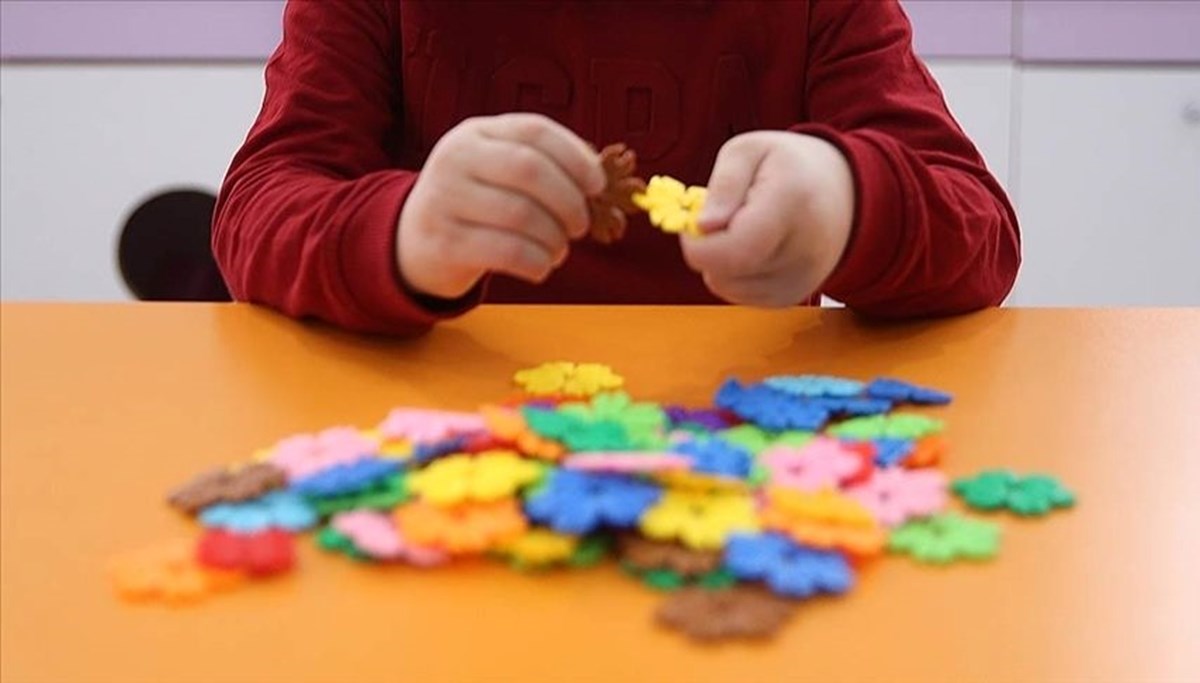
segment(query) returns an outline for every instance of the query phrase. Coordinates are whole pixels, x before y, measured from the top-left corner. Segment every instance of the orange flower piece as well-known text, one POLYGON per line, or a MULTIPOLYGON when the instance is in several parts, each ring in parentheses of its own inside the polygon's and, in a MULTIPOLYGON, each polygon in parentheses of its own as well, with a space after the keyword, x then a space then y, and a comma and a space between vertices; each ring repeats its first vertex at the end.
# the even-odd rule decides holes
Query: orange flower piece
POLYGON ((944 460, 949 451, 949 443, 944 437, 935 434, 920 439, 915 443, 913 451, 901 462, 904 467, 912 469, 936 466, 944 460))
POLYGON ((398 529, 406 540, 417 546, 434 547, 453 554, 476 554, 498 547, 521 536, 527 529, 528 523, 515 499, 509 498, 503 500, 483 503, 465 503, 448 507, 439 507, 423 501, 414 502, 397 508, 394 514, 398 529))
POLYGON ((782 532, 799 542, 813 547, 826 549, 835 548, 857 556, 877 556, 886 545, 887 535, 868 510, 857 501, 829 490, 813 493, 809 493, 773 487, 767 491, 767 504, 760 514, 764 527, 782 532))
POLYGON ((496 406, 484 406, 480 410, 489 431, 499 440, 511 444, 522 454, 543 460, 557 462, 563 458, 565 450, 562 444, 539 435, 530 429, 520 411, 496 406))
POLYGON ((244 579, 242 572, 212 569, 201 566, 195 558, 195 541, 188 539, 182 539, 141 549, 115 558, 109 566, 109 574, 115 589, 120 597, 129 601, 160 601, 170 604, 181 604, 199 601, 211 593, 232 588, 244 579))

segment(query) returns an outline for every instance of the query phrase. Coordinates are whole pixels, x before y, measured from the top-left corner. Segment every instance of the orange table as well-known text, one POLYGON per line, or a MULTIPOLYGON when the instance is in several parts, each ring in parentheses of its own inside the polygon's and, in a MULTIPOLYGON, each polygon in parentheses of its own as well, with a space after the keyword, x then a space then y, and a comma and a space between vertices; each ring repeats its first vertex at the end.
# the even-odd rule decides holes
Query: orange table
POLYGON ((368 339, 299 323, 240 305, 7 305, 0 309, 2 361, 0 680, 6 681, 248 681, 617 680, 1194 681, 1200 664, 1200 310, 1004 310, 946 321, 882 326, 863 323, 842 310, 767 312, 718 308, 486 308, 414 342, 368 339), (626 375, 631 390, 644 398, 704 401, 725 376, 757 377, 774 372, 818 372, 864 377, 885 372, 951 390, 958 400, 943 412, 955 449, 947 470, 958 475, 997 465, 1054 472, 1080 494, 1079 508, 1036 523, 1000 517, 1005 533, 1001 557, 987 565, 929 569, 896 557, 875 564, 848 597, 806 604, 780 638, 770 643, 700 648, 651 624, 658 596, 631 583, 612 568, 534 578, 489 565, 428 573, 405 569, 371 570, 304 545, 299 572, 187 609, 123 605, 110 592, 101 570, 109 554, 192 530, 161 502, 166 489, 207 467, 240 458, 284 435, 341 423, 372 424, 395 404, 419 404, 466 408, 507 393, 507 379, 516 368, 561 357, 609 362, 626 375))

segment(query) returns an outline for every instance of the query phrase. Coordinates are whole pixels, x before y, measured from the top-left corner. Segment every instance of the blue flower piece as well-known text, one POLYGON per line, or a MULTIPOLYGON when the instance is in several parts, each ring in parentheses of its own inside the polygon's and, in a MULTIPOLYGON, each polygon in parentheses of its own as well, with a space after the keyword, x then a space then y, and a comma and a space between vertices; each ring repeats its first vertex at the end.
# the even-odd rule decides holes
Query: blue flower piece
POLYGON ((885 414, 892 409, 894 403, 885 399, 858 397, 845 398, 841 397, 831 397, 829 398, 814 398, 806 400, 808 404, 827 410, 833 414, 858 417, 872 415, 885 414))
POLYGON ((635 526, 644 512, 658 501, 662 494, 661 488, 647 482, 619 475, 600 474, 569 470, 555 470, 538 489, 525 500, 525 512, 531 520, 549 526, 558 532, 578 535, 590 533, 602 525, 625 528, 635 526))
POLYGON ((367 489, 401 468, 397 461, 374 457, 366 457, 352 462, 334 465, 293 483, 290 489, 311 498, 323 498, 355 493, 367 489))
POLYGON ((888 400, 899 403, 906 403, 924 405, 942 405, 949 404, 952 400, 952 395, 935 389, 923 387, 891 378, 880 377, 872 381, 866 388, 866 393, 869 397, 888 400))
POLYGON ((853 571, 844 556, 839 552, 814 549, 797 544, 785 536, 775 533, 759 534, 734 534, 728 539, 724 553, 724 563, 727 570, 742 581, 763 581, 773 592, 790 597, 809 597, 819 593, 841 594, 847 591, 853 584, 853 571))
POLYGON ((692 459, 692 471, 742 479, 749 477, 753 464, 753 458, 750 452, 736 445, 715 437, 711 438, 689 440, 676 445, 671 449, 675 452, 687 455, 692 459))
POLYGON ((318 520, 318 514, 301 495, 292 491, 275 491, 257 499, 235 503, 223 503, 208 507, 200 513, 198 520, 203 526, 242 533, 254 533, 274 527, 292 531, 300 531, 314 526, 318 520))
POLYGON ((829 410, 801 398, 794 397, 761 384, 743 385, 736 380, 732 379, 725 382, 718 391, 715 401, 718 407, 732 411, 742 419, 766 429, 775 431, 794 430, 817 431, 828 421, 831 415, 829 410))
POLYGON ((871 441, 876 447, 875 463, 877 467, 883 468, 895 466, 911 454, 915 447, 914 442, 908 439, 886 438, 879 438, 871 441))
POLYGON ((857 396, 862 393, 864 387, 863 383, 853 380, 838 377, 817 375, 780 375, 766 378, 763 383, 772 388, 794 396, 814 398, 845 398, 857 396))

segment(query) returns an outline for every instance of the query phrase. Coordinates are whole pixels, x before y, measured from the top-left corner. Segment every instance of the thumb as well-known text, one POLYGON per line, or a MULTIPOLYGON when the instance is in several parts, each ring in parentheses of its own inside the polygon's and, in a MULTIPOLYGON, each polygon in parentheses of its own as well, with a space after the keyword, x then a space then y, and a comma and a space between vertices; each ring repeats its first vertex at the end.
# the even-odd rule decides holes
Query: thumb
POLYGON ((751 135, 743 135, 732 139, 723 146, 718 154, 708 185, 705 203, 698 221, 701 232, 708 233, 725 229, 736 212, 745 202, 748 193, 767 148, 763 141, 751 135))

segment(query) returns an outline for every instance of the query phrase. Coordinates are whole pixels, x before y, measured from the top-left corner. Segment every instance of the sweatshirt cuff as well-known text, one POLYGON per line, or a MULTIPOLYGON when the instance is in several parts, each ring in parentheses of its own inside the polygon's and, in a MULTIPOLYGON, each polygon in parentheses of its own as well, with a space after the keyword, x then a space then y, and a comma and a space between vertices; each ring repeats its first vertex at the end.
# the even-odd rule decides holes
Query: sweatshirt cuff
POLYGON ((361 205, 350 229, 343 234, 340 244, 342 271, 346 286, 356 305, 369 317, 386 324, 405 327, 428 327, 441 320, 460 316, 479 304, 484 296, 482 283, 459 299, 447 300, 419 295, 407 287, 399 271, 396 246, 397 229, 400 212, 417 178, 417 173, 405 171, 388 171, 380 174, 370 198, 361 205))
POLYGON ((844 133, 822 124, 804 124, 791 128, 793 132, 820 138, 834 145, 849 162, 855 187, 854 213, 850 237, 840 262, 821 288, 822 293, 837 300, 845 302, 870 298, 870 292, 878 286, 894 263, 902 243, 906 211, 901 183, 894 171, 884 148, 869 132, 844 133))

